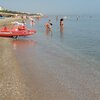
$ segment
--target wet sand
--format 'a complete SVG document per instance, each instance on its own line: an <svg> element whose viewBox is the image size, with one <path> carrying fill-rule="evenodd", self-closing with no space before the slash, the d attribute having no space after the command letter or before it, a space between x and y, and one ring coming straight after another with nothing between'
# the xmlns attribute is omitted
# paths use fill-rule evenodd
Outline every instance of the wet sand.
<svg viewBox="0 0 100 100"><path fill-rule="evenodd" d="M3 100L48 100L46 99L50 100L63 99L69 98L69 100L73 100L74 99L68 91L63 88L65 87L60 87L61 83L60 85L59 80L58 82L52 74L53 73L48 72L49 70L46 72L42 70L39 67L39 63L34 63L34 70L31 71L30 67L33 67L29 64L27 67L29 67L28 71L27 68L26 69L25 66L23 66L22 67L20 62L16 57L13 50L13 46L11 44L12 39L6 38L0 38L0 48L1 46L0 53L0 99ZM32 45L34 45L33 42ZM25 69L21 68L24 67L24 68ZM34 60L35 62L35 57ZM49 85L48 83L49 81ZM65 94L65 98L64 96ZM29 77L30 76L32 77ZM31 78L33 79L30 79Z"/></svg>
<svg viewBox="0 0 100 100"><path fill-rule="evenodd" d="M13 50L12 47L11 42L9 42L13 39L8 38L0 37L0 100L29 100L28 91L25 85L24 80L21 75L21 72L20 67L14 54L12 50ZM13 25L11 23L12 21L16 21L21 19L19 18L8 18L4 19L1 19L0 22L0 28L2 28L5 23L10 29Z"/></svg>
<svg viewBox="0 0 100 100"><path fill-rule="evenodd" d="M83 60L77 58L70 55L66 52L65 48L61 48L61 45L59 44L53 43L49 41L48 40L44 42L37 38L36 41L34 40L30 42L30 40L22 40L12 41L13 47L13 49L15 53L20 66L21 66L21 69L23 76L24 77L26 86L29 88L29 96L31 99L32 100L99 100L100 98L100 70L99 70L96 68L100 67L92 62L86 62Z"/></svg>
<svg viewBox="0 0 100 100"><path fill-rule="evenodd" d="M15 57L15 56L12 51L12 47L10 43L10 39L6 38L0 38L0 100L29 100L29 98L27 94L28 90L27 91L26 87L24 83L24 80L21 75L21 72L20 67Z"/></svg>

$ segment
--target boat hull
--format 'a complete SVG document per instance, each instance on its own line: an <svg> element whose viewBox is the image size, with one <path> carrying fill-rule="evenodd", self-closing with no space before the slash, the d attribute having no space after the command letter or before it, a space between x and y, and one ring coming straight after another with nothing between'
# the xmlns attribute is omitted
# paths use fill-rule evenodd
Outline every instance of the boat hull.
<svg viewBox="0 0 100 100"><path fill-rule="evenodd" d="M0 37L10 37L19 36L23 36L34 35L36 32L36 30L21 30L19 31L0 31Z"/></svg>

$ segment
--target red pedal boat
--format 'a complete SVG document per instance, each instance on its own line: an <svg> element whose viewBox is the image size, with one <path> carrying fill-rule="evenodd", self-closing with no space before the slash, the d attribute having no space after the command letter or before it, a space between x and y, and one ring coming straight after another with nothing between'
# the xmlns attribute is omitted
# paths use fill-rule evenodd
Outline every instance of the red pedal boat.
<svg viewBox="0 0 100 100"><path fill-rule="evenodd" d="M0 30L0 37L12 37L25 36L32 35L36 33L36 30L32 30L24 29L20 29L20 30L16 28L14 28L11 30L10 30L6 27L4 27L4 28Z"/></svg>

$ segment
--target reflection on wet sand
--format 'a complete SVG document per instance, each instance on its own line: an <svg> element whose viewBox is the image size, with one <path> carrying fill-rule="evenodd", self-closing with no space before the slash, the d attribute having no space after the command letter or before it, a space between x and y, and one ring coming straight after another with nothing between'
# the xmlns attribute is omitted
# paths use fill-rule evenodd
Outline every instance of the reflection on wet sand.
<svg viewBox="0 0 100 100"><path fill-rule="evenodd" d="M27 46L25 47L32 46L33 46L37 44L37 41L31 40L25 40L21 39L23 40L12 40L13 48L13 49L17 49L15 48L22 46L20 47L24 47Z"/></svg>
<svg viewBox="0 0 100 100"><path fill-rule="evenodd" d="M60 38L63 39L64 35L64 34L63 30L60 30Z"/></svg>
<svg viewBox="0 0 100 100"><path fill-rule="evenodd" d="M20 70L21 67L19 67L19 64L12 50L11 39L9 38L1 38L0 36L0 100L30 100L29 96L28 95L28 90L25 85L24 83L24 79L22 78L22 74Z"/></svg>

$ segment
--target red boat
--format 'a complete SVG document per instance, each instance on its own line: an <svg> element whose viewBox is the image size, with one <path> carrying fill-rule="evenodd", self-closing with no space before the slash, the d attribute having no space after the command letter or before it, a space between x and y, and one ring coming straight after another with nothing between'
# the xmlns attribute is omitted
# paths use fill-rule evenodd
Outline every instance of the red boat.
<svg viewBox="0 0 100 100"><path fill-rule="evenodd" d="M0 30L0 37L12 37L25 36L32 35L36 33L36 30L34 30L22 29L12 28L14 29L10 30L6 27L4 27L4 28Z"/></svg>

